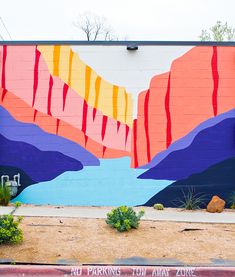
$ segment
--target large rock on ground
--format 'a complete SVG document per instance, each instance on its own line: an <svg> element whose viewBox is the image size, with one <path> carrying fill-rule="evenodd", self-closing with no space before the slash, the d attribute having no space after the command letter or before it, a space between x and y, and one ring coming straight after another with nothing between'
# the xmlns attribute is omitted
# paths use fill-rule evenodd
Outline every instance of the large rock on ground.
<svg viewBox="0 0 235 277"><path fill-rule="evenodd" d="M217 196L213 196L211 200L207 206L207 211L211 213L217 213L215 212L221 213L224 209L225 205L225 201L219 197Z"/></svg>

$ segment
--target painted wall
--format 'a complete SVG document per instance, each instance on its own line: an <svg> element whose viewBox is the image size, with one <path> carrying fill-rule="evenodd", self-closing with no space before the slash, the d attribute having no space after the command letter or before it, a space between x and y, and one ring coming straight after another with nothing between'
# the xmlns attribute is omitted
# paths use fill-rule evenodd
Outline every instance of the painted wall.
<svg viewBox="0 0 235 277"><path fill-rule="evenodd" d="M11 177L18 172L21 174L21 185L18 196L14 199L25 203L67 205L152 205L156 202L160 202L167 206L177 206L184 193L193 190L208 199L215 194L227 200L231 192L235 190L234 178L235 154L235 46L139 46L138 51L128 52L125 45L114 46L88 45L1 45L0 50L0 152L0 175L7 174ZM218 171L220 178L213 178Z"/></svg>

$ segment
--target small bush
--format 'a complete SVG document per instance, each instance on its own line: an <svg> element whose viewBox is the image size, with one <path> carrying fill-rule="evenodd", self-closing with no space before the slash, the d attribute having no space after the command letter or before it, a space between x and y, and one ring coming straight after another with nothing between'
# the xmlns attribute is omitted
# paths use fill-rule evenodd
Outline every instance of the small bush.
<svg viewBox="0 0 235 277"><path fill-rule="evenodd" d="M18 243L22 242L23 238L23 234L22 230L18 227L19 223L22 219L22 217L18 217L16 221L12 215L2 215L4 216L0 216L0 244L11 243Z"/></svg>
<svg viewBox="0 0 235 277"><path fill-rule="evenodd" d="M178 207L188 210L193 210L200 209L201 205L204 205L205 196L203 195L198 194L200 193L195 193L195 191L193 188L189 188L187 193L186 193L183 191L182 190L183 196L183 200L180 200L180 206Z"/></svg>
<svg viewBox="0 0 235 277"><path fill-rule="evenodd" d="M19 201L16 201L14 204L15 208L17 208L21 206L23 204Z"/></svg>
<svg viewBox="0 0 235 277"><path fill-rule="evenodd" d="M8 205L11 198L11 191L9 186L4 185L0 185L0 205L5 206L7 206Z"/></svg>
<svg viewBox="0 0 235 277"><path fill-rule="evenodd" d="M14 204L14 209L12 210L10 214L13 215L16 211L22 204L20 201L16 201Z"/></svg>
<svg viewBox="0 0 235 277"><path fill-rule="evenodd" d="M109 213L107 215L106 223L114 228L116 228L119 232L128 231L132 228L138 229L140 218L144 215L144 211L142 209L137 215L136 213L133 209L133 208L125 206L121 206L119 207L114 209Z"/></svg>
<svg viewBox="0 0 235 277"><path fill-rule="evenodd" d="M154 209L160 210L164 210L164 208L163 204L157 203L158 204L154 204Z"/></svg>
<svg viewBox="0 0 235 277"><path fill-rule="evenodd" d="M231 209L235 209L235 191L231 193L231 196L230 194L228 201L229 199L228 203L229 201L230 207Z"/></svg>

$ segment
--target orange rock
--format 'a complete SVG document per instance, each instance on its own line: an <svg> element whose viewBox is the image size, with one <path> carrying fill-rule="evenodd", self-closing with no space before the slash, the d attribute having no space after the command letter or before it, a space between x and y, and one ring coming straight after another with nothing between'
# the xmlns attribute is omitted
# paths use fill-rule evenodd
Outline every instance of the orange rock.
<svg viewBox="0 0 235 277"><path fill-rule="evenodd" d="M213 213L217 212L220 213L224 210L225 205L225 201L217 196L213 196L211 200L207 206L207 211Z"/></svg>

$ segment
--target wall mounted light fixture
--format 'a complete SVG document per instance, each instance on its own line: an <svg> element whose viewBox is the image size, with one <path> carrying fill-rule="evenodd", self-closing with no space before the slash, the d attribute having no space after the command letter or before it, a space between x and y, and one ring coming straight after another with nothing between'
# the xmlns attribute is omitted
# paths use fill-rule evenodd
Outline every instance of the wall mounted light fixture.
<svg viewBox="0 0 235 277"><path fill-rule="evenodd" d="M129 44L131 45L127 45L127 50L133 51L138 50L138 46L134 44Z"/></svg>

